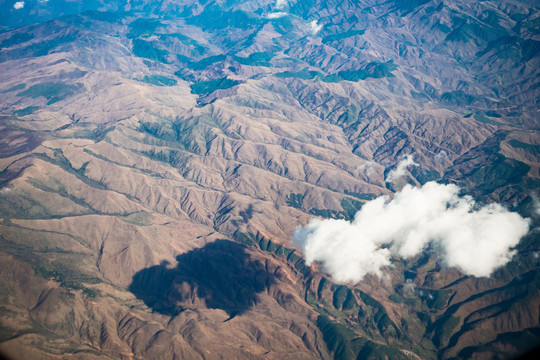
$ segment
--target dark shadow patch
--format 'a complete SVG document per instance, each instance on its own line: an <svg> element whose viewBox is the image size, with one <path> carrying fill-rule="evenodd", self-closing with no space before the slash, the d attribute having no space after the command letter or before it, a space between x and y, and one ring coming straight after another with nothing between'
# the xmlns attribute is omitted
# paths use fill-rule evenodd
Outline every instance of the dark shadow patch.
<svg viewBox="0 0 540 360"><path fill-rule="evenodd" d="M0 352L0 360L14 360L10 357L9 357L6 355L1 351Z"/></svg>
<svg viewBox="0 0 540 360"><path fill-rule="evenodd" d="M8 116L0 116L0 130L1 134L0 141L0 158L7 158L19 154L32 151L41 144L41 139L35 133L22 129L12 129L8 123L12 118Z"/></svg>
<svg viewBox="0 0 540 360"><path fill-rule="evenodd" d="M247 209L240 212L240 214L242 217L244 223L248 223L249 221L253 216L253 205L251 204L250 203Z"/></svg>
<svg viewBox="0 0 540 360"><path fill-rule="evenodd" d="M267 271L265 265L259 261L253 260L247 251L247 247L227 240L218 240L203 247L177 256L178 265L174 268L170 268L168 262L142 270L135 274L131 284L128 289L154 311L167 315L174 316L186 309L204 306L211 309L221 309L227 312L231 318L244 312L257 303L257 293L263 292L276 282L274 274Z"/></svg>

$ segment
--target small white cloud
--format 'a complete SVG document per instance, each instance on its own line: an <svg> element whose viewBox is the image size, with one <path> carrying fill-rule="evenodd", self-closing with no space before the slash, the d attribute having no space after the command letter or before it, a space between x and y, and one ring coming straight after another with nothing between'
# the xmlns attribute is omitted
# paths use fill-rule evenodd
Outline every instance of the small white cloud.
<svg viewBox="0 0 540 360"><path fill-rule="evenodd" d="M537 216L540 216L540 199L534 194L532 194L533 206L533 214Z"/></svg>
<svg viewBox="0 0 540 360"><path fill-rule="evenodd" d="M374 176L378 173L378 168L382 167L377 163L374 161L367 161L357 167L357 170L358 174L362 174L362 173L369 177Z"/></svg>
<svg viewBox="0 0 540 360"><path fill-rule="evenodd" d="M391 266L390 257L406 259L418 255L431 245L446 266L455 267L465 274L479 277L490 276L493 271L509 262L515 253L514 248L529 229L530 221L510 211L498 204L492 204L481 207L469 196L459 197L460 188L453 184L445 185L434 182L428 182L423 187L417 188L407 185L390 200L384 196L368 202L359 210L352 222L330 219L325 220L313 219L307 225L296 230L294 234L294 241L303 249L308 266L315 261L320 263L336 282L359 282L368 273L381 276L384 268Z"/></svg>
<svg viewBox="0 0 540 360"><path fill-rule="evenodd" d="M442 151L435 155L434 160L439 163L443 163L449 160L448 155L446 152L447 151L442 150Z"/></svg>
<svg viewBox="0 0 540 360"><path fill-rule="evenodd" d="M14 9L18 10L24 8L25 2L23 1L20 1L16 2L13 6Z"/></svg>
<svg viewBox="0 0 540 360"><path fill-rule="evenodd" d="M405 293L414 293L416 288L415 284L411 279L407 279L403 287Z"/></svg>
<svg viewBox="0 0 540 360"><path fill-rule="evenodd" d="M321 29L322 29L323 25L319 25L317 21L318 20L314 20L310 22L310 29L313 35L317 34Z"/></svg>
<svg viewBox="0 0 540 360"><path fill-rule="evenodd" d="M388 173L386 179L384 180L388 183L392 183L394 182L405 175L406 175L407 168L410 166L416 166L420 165L418 164L414 161L414 159L413 155L406 155L404 159L400 162L396 168L396 169L392 170Z"/></svg>
<svg viewBox="0 0 540 360"><path fill-rule="evenodd" d="M287 5L288 4L288 0L277 0L276 5L276 9L280 10L284 9Z"/></svg>
<svg viewBox="0 0 540 360"><path fill-rule="evenodd" d="M288 13L284 12L275 12L273 13L269 13L267 16L268 19L274 19L283 17L288 15Z"/></svg>

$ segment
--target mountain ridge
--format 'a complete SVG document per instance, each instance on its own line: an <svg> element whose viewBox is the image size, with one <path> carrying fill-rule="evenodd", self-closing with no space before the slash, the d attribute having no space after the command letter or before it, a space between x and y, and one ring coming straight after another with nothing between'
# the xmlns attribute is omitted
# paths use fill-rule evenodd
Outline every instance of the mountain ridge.
<svg viewBox="0 0 540 360"><path fill-rule="evenodd" d="M91 2L62 9L64 2L26 2L25 7L0 18L0 95L2 99L0 151L0 228L2 301L0 351L13 358L222 358L468 358L511 357L538 343L537 204L540 170L538 158L538 8L533 2L493 1L471 4L461 1L421 1L412 3L291 1L278 10L274 1L212 2L179 1L114 3ZM519 243L514 260L488 278L474 278L445 267L432 251L406 260L395 259L385 278L369 275L359 284L336 284L315 264L307 267L299 249L291 241L294 230L315 216L351 220L368 200L397 192L407 183L419 186L433 180L456 184L482 202L498 201L532 219L532 232ZM385 180L407 155L417 163L393 184ZM249 304L222 289L213 276L247 291ZM145 294L162 280L161 301ZM243 258L242 266L219 258ZM200 274L188 273L187 264L200 268ZM211 299L214 291L221 297L230 295L232 299ZM200 264L213 259L208 270Z"/></svg>

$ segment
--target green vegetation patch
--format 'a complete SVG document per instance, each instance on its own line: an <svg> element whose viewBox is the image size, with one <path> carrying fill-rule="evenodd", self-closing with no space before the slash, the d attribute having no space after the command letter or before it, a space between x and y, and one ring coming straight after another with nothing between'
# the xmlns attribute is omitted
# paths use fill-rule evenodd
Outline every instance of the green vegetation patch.
<svg viewBox="0 0 540 360"><path fill-rule="evenodd" d="M360 350L362 345L366 343L365 339L361 344L351 342L351 340L357 337L355 333L344 325L331 321L326 315L320 315L317 319L317 326L323 334L323 338L327 345L329 350L333 353L336 360L357 359L356 355Z"/></svg>
<svg viewBox="0 0 540 360"><path fill-rule="evenodd" d="M332 42L341 40L347 38L359 35L363 35L365 32L365 30L349 30L349 31L342 33L335 34L327 36L322 39L322 42L326 44Z"/></svg>
<svg viewBox="0 0 540 360"><path fill-rule="evenodd" d="M59 194L61 196L70 200L76 204L87 209L85 212L88 213L93 212L93 209L87 202L80 198L71 195L63 185L55 179L50 179L53 181L48 184L36 179L30 178L25 181L33 186L43 191ZM87 162L80 168L84 170L88 164Z"/></svg>
<svg viewBox="0 0 540 360"><path fill-rule="evenodd" d="M304 260L305 259L299 258L294 264L295 269L297 270L305 277L309 276L309 275L311 272L311 270L309 266L308 267Z"/></svg>
<svg viewBox="0 0 540 360"><path fill-rule="evenodd" d="M125 12L115 12L105 11L91 10L84 13L87 17L100 21L105 22L112 23L116 23L121 22L123 18L127 15Z"/></svg>
<svg viewBox="0 0 540 360"><path fill-rule="evenodd" d="M359 193L346 190L345 189L345 194L355 197L362 200L372 200L376 198L377 196L378 195L367 193Z"/></svg>
<svg viewBox="0 0 540 360"><path fill-rule="evenodd" d="M167 60L169 53L167 50L157 48L152 42L139 39L133 39L133 47L132 51L134 55L143 58L164 63L168 63L168 60Z"/></svg>
<svg viewBox="0 0 540 360"><path fill-rule="evenodd" d="M12 36L7 39L3 40L0 44L0 48L7 48L11 46L20 44L33 39L34 35L31 34L26 32L22 32L20 33L15 33L11 35Z"/></svg>
<svg viewBox="0 0 540 360"><path fill-rule="evenodd" d="M69 254L70 258L68 259L57 259L52 261L42 258L38 261L32 264L36 273L36 274L45 278L51 278L62 283L74 284L75 283L79 284L80 289L84 286L80 283L93 284L97 284L102 282L102 280L98 278L85 273L78 269L76 263L79 260L75 259L82 256L73 257L74 254Z"/></svg>
<svg viewBox="0 0 540 360"><path fill-rule="evenodd" d="M526 39L521 42L522 55L522 60L520 60L524 63L536 57L537 57L540 52L540 41L532 39Z"/></svg>
<svg viewBox="0 0 540 360"><path fill-rule="evenodd" d="M196 71L204 70L204 69L213 64L218 62L225 61L227 57L226 55L220 54L222 55L217 55L208 57L200 60L196 62L191 62L186 66L190 69Z"/></svg>
<svg viewBox="0 0 540 360"><path fill-rule="evenodd" d="M378 344L369 340L362 348L362 349L358 354L356 358L359 359L381 360L385 359L400 360L409 360L412 358L410 356L404 353L399 349L389 346Z"/></svg>
<svg viewBox="0 0 540 360"><path fill-rule="evenodd" d="M318 6L316 0L305 0L301 1L298 1L290 6L290 10L289 10L291 14L294 14L304 18L309 15L312 10Z"/></svg>
<svg viewBox="0 0 540 360"><path fill-rule="evenodd" d="M107 189L107 186L103 183L101 181L95 180L85 175L86 171L86 167L89 162L84 163L79 169L74 168L69 160L65 157L61 149L55 149L52 157L48 156L44 154L35 154L34 157L38 158L44 161L46 161L61 167L64 170L76 176L80 180L86 184L92 187L100 189Z"/></svg>
<svg viewBox="0 0 540 360"><path fill-rule="evenodd" d="M536 353L534 350L540 342L540 329L536 328L529 328L522 331L504 333L497 335L496 340L486 345L474 346L470 346L463 349L458 355L459 358L464 359L491 358L496 358L502 354L494 350L498 348L511 348L518 349L521 353L525 354L532 350L531 354ZM510 359L515 357L515 355L511 353L506 353L505 357Z"/></svg>
<svg viewBox="0 0 540 360"><path fill-rule="evenodd" d="M297 72L290 71L286 71L274 74L274 76L278 77L279 78L298 78L306 80L310 80L315 78L316 77L323 77L325 76L321 73L316 71L312 71L303 70L299 71L295 71Z"/></svg>
<svg viewBox="0 0 540 360"><path fill-rule="evenodd" d="M337 210L325 209L321 209L313 208L309 210L309 213L313 215L325 218L343 218L341 217L340 216L340 212L336 211Z"/></svg>
<svg viewBox="0 0 540 360"><path fill-rule="evenodd" d="M243 65L256 66L263 66L267 67L271 66L270 61L275 55L273 52L257 52L251 54L247 57L232 56L234 60Z"/></svg>
<svg viewBox="0 0 540 360"><path fill-rule="evenodd" d="M254 239L252 235L253 234L243 233L238 230L233 233L233 238L237 241L243 244L248 245L253 245L254 243Z"/></svg>
<svg viewBox="0 0 540 360"><path fill-rule="evenodd" d="M326 287L327 283L328 285L328 280L324 277L322 277L320 282L319 283L317 290L317 298L320 300L322 297L323 292Z"/></svg>
<svg viewBox="0 0 540 360"><path fill-rule="evenodd" d="M522 162L512 159L507 158L500 154L496 154L496 159L493 163L487 164L477 169L473 174L469 176L469 180L481 185L477 187L485 193L489 193L495 190L495 189L513 184L519 184L530 170L530 166Z"/></svg>
<svg viewBox="0 0 540 360"><path fill-rule="evenodd" d="M299 193L290 193L290 194L286 196L286 201L287 205L295 208L300 209L302 208L303 204L304 195Z"/></svg>
<svg viewBox="0 0 540 360"><path fill-rule="evenodd" d="M46 218L51 216L48 209L25 192L13 191L0 194L0 215L4 218L34 219L37 218Z"/></svg>
<svg viewBox="0 0 540 360"><path fill-rule="evenodd" d="M337 219L341 219L352 220L358 211L360 210L364 203L354 199L346 198L341 199L341 205L344 211L338 211L330 209L321 209L313 208L309 210L309 213L319 217Z"/></svg>
<svg viewBox="0 0 540 360"><path fill-rule="evenodd" d="M141 153L146 156L152 159L168 164L173 167L177 167L182 162L183 158L182 153L177 150L165 150L161 151L150 150L146 151L142 151Z"/></svg>
<svg viewBox="0 0 540 360"><path fill-rule="evenodd" d="M460 316L454 317L455 316L450 316L439 326L436 327L433 339L433 343L437 346L442 346L449 339L453 332L455 328L459 325L460 321Z"/></svg>
<svg viewBox="0 0 540 360"><path fill-rule="evenodd" d="M452 92L446 92L441 95L441 102L448 105L463 106L470 105L481 99L477 96L466 93L462 91L454 91Z"/></svg>
<svg viewBox="0 0 540 360"><path fill-rule="evenodd" d="M329 83L332 83L344 81L355 81L364 80L368 78L381 78L393 76L392 72L397 69L397 65L393 64L392 60L384 63L378 62L372 62L368 64L362 69L354 70L339 71L338 73L325 75L317 71L313 71L303 70L294 72L288 71L273 74L277 77L284 78L299 78L305 80L310 80L318 78L322 81Z"/></svg>
<svg viewBox="0 0 540 360"><path fill-rule="evenodd" d="M445 40L455 42L467 42L471 40L477 42L481 40L489 42L494 41L502 37L508 36L507 30L500 26L491 26L483 24L477 20L469 21L459 18L455 18L454 21L458 25L446 36Z"/></svg>
<svg viewBox="0 0 540 360"><path fill-rule="evenodd" d="M481 114L475 114L474 117L475 120L479 122L494 125L500 125L500 123L489 118Z"/></svg>
<svg viewBox="0 0 540 360"><path fill-rule="evenodd" d="M126 36L129 38L136 38L140 36L149 36L155 33L155 32L159 27L163 26L161 22L157 19L149 19L139 18L129 24L130 29Z"/></svg>
<svg viewBox="0 0 540 360"><path fill-rule="evenodd" d="M34 85L27 89L17 94L17 96L26 97L37 98L43 96L48 100L47 104L49 105L65 99L70 96L83 89L84 88L83 84L78 83L74 85L65 84L63 83L47 82Z"/></svg>
<svg viewBox="0 0 540 360"><path fill-rule="evenodd" d="M0 249L5 252L30 265L34 271L36 275L45 279L51 279L60 283L60 285L68 291L73 290L83 290L84 294L90 297L100 296L99 290L87 289L86 284L100 284L102 280L81 270L80 266L84 261L88 260L88 255L69 252L58 249L51 251L40 252L8 241L0 236Z"/></svg>
<svg viewBox="0 0 540 360"><path fill-rule="evenodd" d="M426 295L424 299L426 304L429 308L439 310L444 308L447 304L449 299L453 292L449 289L437 290L421 289Z"/></svg>
<svg viewBox="0 0 540 360"><path fill-rule="evenodd" d="M334 292L332 302L333 306L338 310L349 310L354 308L357 304L353 294L351 290L346 286L340 284Z"/></svg>
<svg viewBox="0 0 540 360"><path fill-rule="evenodd" d="M182 63L190 64L191 62L191 58L188 57L183 55L177 54L176 53L177 60ZM180 70L176 72L175 71L175 75L179 77L183 77L181 75L181 70Z"/></svg>
<svg viewBox="0 0 540 360"><path fill-rule="evenodd" d="M345 219L350 220L354 219L354 217L359 210L360 210L364 203L353 199L347 198L343 198L341 201L341 205L344 210L343 214Z"/></svg>
<svg viewBox="0 0 540 360"><path fill-rule="evenodd" d="M393 359L402 360L411 358L395 347L375 343L359 336L353 331L344 325L331 320L326 315L320 315L317 319L317 326L322 333L329 350L334 355L334 359L344 360L353 359L368 359L372 360L379 359Z"/></svg>
<svg viewBox="0 0 540 360"><path fill-rule="evenodd" d="M411 168L411 173L422 185L430 181L435 181L440 179L441 177L440 173L435 170L425 169L420 166L417 166L412 169Z"/></svg>
<svg viewBox="0 0 540 360"><path fill-rule="evenodd" d="M25 82L14 86L3 91L0 93L7 93L16 91L24 89L26 86Z"/></svg>
<svg viewBox="0 0 540 360"><path fill-rule="evenodd" d="M272 65L268 62L276 55L272 52L257 52L251 54L247 57L242 57L234 55L230 56L223 54L210 56L202 59L198 61L192 61L187 57L181 55L177 55L178 60L185 63L187 68L196 71L204 70L206 68L212 65L226 60L231 57L235 61L243 65L258 66L264 66L268 67ZM175 74L181 78L181 70Z"/></svg>
<svg viewBox="0 0 540 360"><path fill-rule="evenodd" d="M68 290L69 293L72 290L82 290L83 294L90 298L94 298L98 297L102 295L102 293L100 290L88 288L86 287L80 282L68 280L66 281L61 282L60 286Z"/></svg>
<svg viewBox="0 0 540 360"><path fill-rule="evenodd" d="M145 75L143 79L141 80L142 82L158 86L173 86L177 85L177 80L172 78L167 77L162 75Z"/></svg>
<svg viewBox="0 0 540 360"><path fill-rule="evenodd" d="M341 71L337 73L337 80L330 76L324 79L325 82L336 82L344 80L353 81L364 80L368 78L382 78L392 76L392 71L397 70L397 65L393 64L392 60L383 63L379 62L372 62L366 65L363 69L355 70Z"/></svg>
<svg viewBox="0 0 540 360"><path fill-rule="evenodd" d="M234 80L224 77L222 78L200 82L190 85L191 87L192 93L199 95L205 94L209 94L217 90L231 88L241 83L241 81Z"/></svg>
<svg viewBox="0 0 540 360"><path fill-rule="evenodd" d="M286 16L280 18L272 19L272 24L275 30L279 33L283 35L286 35L290 33L294 30L294 26L291 21L290 17Z"/></svg>
<svg viewBox="0 0 540 360"><path fill-rule="evenodd" d="M285 259L291 268L295 269L305 277L309 276L311 272L310 268L301 257L296 254L294 249L284 247L266 238L259 233L255 234L249 233L243 233L238 230L233 234L233 238L237 241L246 245L259 247L260 250L272 253Z"/></svg>
<svg viewBox="0 0 540 360"><path fill-rule="evenodd" d="M63 36L50 40L33 43L25 47L20 47L2 52L0 52L0 62L8 60L43 56L47 55L51 53L57 48L61 45L75 41L77 38L76 34L68 34L70 35Z"/></svg>
<svg viewBox="0 0 540 360"><path fill-rule="evenodd" d="M186 20L187 23L200 27L206 30L218 30L230 27L247 30L257 24L260 20L256 18L253 18L243 11L238 10L234 11L225 11L218 7L208 7L200 14L187 19Z"/></svg>
<svg viewBox="0 0 540 360"><path fill-rule="evenodd" d="M399 12L401 16L403 16L421 6L429 2L429 0L415 0L401 1L397 0L399 1L393 1L392 3L394 4L393 9Z"/></svg>
<svg viewBox="0 0 540 360"><path fill-rule="evenodd" d="M153 215L150 214L144 211L139 211L137 212L122 216L117 217L123 221L129 223L142 226L148 226L152 224L153 219Z"/></svg>
<svg viewBox="0 0 540 360"><path fill-rule="evenodd" d="M176 38L177 39L187 46L192 46L197 50L203 52L204 52L205 48L195 40L183 34L179 33L174 33L170 34L160 34L160 39L164 39L168 37Z"/></svg>
<svg viewBox="0 0 540 360"><path fill-rule="evenodd" d="M395 324L390 318L383 305L370 296L366 293L359 290L356 290L365 304L373 308L374 317L374 321L377 327L381 334L390 335L394 337L401 337L401 334L398 328Z"/></svg>
<svg viewBox="0 0 540 360"><path fill-rule="evenodd" d="M183 138L181 137L182 129L176 124L172 124L165 122L141 122L138 130L142 132L147 133L153 136L163 140L168 141L177 142Z"/></svg>
<svg viewBox="0 0 540 360"><path fill-rule="evenodd" d="M485 112L486 115L490 117L500 118L503 116L497 112L492 110L489 110Z"/></svg>
<svg viewBox="0 0 540 360"><path fill-rule="evenodd" d="M507 142L513 147L517 149L524 149L536 156L540 156L540 145L536 145L525 143L515 139L513 139Z"/></svg>

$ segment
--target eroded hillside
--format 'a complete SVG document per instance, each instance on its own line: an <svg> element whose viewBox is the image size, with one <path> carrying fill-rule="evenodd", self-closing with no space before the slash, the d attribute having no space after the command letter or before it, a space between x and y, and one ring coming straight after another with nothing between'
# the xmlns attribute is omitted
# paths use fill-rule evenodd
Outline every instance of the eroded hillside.
<svg viewBox="0 0 540 360"><path fill-rule="evenodd" d="M148 1L102 3L89 1L85 8L61 7L60 3L39 12L30 2L18 13L12 9L0 32L0 222L1 351L13 358L110 358L127 359L190 358L287 359L316 358L510 358L539 342L538 203L539 173L538 98L538 8L532 3L493 0L472 4L460 1L369 2L297 1L275 3L263 0L238 2ZM482 202L498 201L532 219L532 232L522 240L513 261L488 278L474 278L442 266L431 252L406 261L395 261L384 278L369 276L357 284L336 284L316 266L308 267L291 241L293 230L315 216L350 220L366 201L400 190L406 183L421 185L432 180L457 183ZM419 164L393 183L384 180L408 154Z"/></svg>

